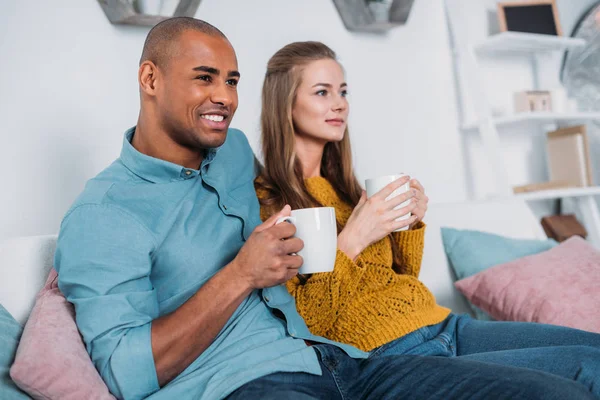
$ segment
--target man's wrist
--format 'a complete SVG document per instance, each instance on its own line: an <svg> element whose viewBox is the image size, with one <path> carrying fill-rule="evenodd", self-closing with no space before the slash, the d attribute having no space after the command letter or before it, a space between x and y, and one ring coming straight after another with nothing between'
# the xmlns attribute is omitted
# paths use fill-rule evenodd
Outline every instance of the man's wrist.
<svg viewBox="0 0 600 400"><path fill-rule="evenodd" d="M250 281L250 280L241 273L243 267L236 258L223 268L222 273L226 275L228 281L235 285L241 291L248 294L252 292L255 288Z"/></svg>

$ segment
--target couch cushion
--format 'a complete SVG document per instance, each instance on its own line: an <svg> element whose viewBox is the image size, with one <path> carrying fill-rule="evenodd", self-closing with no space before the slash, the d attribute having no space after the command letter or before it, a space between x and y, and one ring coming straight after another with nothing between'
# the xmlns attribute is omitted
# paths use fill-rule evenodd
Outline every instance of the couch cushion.
<svg viewBox="0 0 600 400"><path fill-rule="evenodd" d="M0 306L0 399L5 400L14 400L29 399L29 396L19 390L9 376L9 368L13 362L14 358L22 331L22 327L17 322L5 309L1 304Z"/></svg>
<svg viewBox="0 0 600 400"><path fill-rule="evenodd" d="M58 288L56 271L52 268L46 283L40 292L24 330L10 374L17 385L28 393L39 399L77 400L82 399L114 399L92 363L76 325L73 306L67 301Z"/></svg>
<svg viewBox="0 0 600 400"><path fill-rule="evenodd" d="M456 286L471 302L499 320L547 323L566 326L600 333L600 320L596 317L600 308L600 253L583 239L575 236L548 251L496 266L457 282Z"/></svg>
<svg viewBox="0 0 600 400"><path fill-rule="evenodd" d="M0 291L0 302L13 317L23 326L34 304L36 295L42 286L52 265L56 243L56 235L49 235L45 236L34 236L9 239L0 243Z"/></svg>
<svg viewBox="0 0 600 400"><path fill-rule="evenodd" d="M451 228L442 228L441 230L445 251L451 266L458 280L466 278L494 266L548 250L557 245L557 242L551 239L542 240L532 239L517 239L474 230L462 230ZM491 320L490 316L479 308L471 304L476 317L483 320Z"/></svg>
<svg viewBox="0 0 600 400"><path fill-rule="evenodd" d="M453 285L455 278L446 256L441 237L441 227L451 227L461 229L469 229L483 231L520 239L544 239L545 235L537 219L523 200L512 197L511 198L485 201L474 201L457 203L431 204L424 221L427 225L425 237L425 246L420 278L432 292L439 304L450 308L456 313L472 313L467 301Z"/></svg>

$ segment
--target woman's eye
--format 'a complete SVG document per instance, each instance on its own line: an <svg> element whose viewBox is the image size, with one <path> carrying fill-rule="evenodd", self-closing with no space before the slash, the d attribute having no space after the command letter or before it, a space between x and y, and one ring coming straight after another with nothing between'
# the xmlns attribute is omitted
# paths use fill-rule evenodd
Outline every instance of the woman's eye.
<svg viewBox="0 0 600 400"><path fill-rule="evenodd" d="M315 93L319 96L324 96L328 93L327 92L326 90L319 90L319 91Z"/></svg>
<svg viewBox="0 0 600 400"><path fill-rule="evenodd" d="M343 90L341 93L342 98L343 97L347 97L349 93L348 92L347 90Z"/></svg>

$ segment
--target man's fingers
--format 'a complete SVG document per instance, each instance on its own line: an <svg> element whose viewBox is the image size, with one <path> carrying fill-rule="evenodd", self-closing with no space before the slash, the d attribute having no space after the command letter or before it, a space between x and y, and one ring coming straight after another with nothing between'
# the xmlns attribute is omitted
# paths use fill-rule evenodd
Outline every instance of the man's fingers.
<svg viewBox="0 0 600 400"><path fill-rule="evenodd" d="M286 264L288 269L293 274L292 276L296 275L298 273L298 269L303 265L303 259L301 256L297 255L293 254L295 255L289 255L284 258Z"/></svg>
<svg viewBox="0 0 600 400"><path fill-rule="evenodd" d="M255 228L256 233L257 232L261 232L272 227L276 225L277 220L280 218L290 216L291 212L291 208L290 206L286 204L279 212L273 215L265 221L260 225Z"/></svg>
<svg viewBox="0 0 600 400"><path fill-rule="evenodd" d="M297 238L291 238L284 240L282 244L284 253L287 254L291 254L296 253L303 249L304 245L304 243L301 239Z"/></svg>
<svg viewBox="0 0 600 400"><path fill-rule="evenodd" d="M292 237L296 232L296 227L292 223L284 222L268 228L271 233L278 239L287 239Z"/></svg>

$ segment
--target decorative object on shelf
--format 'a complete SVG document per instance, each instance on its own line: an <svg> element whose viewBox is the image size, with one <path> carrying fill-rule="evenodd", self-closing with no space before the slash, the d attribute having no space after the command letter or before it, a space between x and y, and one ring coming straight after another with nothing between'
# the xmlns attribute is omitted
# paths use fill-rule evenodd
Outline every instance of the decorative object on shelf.
<svg viewBox="0 0 600 400"><path fill-rule="evenodd" d="M580 125L560 129L547 133L547 155L550 180L553 181L568 182L570 186L581 187L592 186L592 171L591 167L588 142L585 125Z"/></svg>
<svg viewBox="0 0 600 400"><path fill-rule="evenodd" d="M513 187L513 193L517 194L522 193L536 192L545 190L558 189L562 189L570 187L575 187L575 186L565 181L551 181L549 182L544 182L527 184Z"/></svg>
<svg viewBox="0 0 600 400"><path fill-rule="evenodd" d="M345 26L350 31L381 33L386 32L392 28L406 23L415 0L333 0Z"/></svg>
<svg viewBox="0 0 600 400"><path fill-rule="evenodd" d="M511 31L561 36L562 32L558 16L555 0L531 0L529 1L507 2L501 2L497 4L498 18L501 31Z"/></svg>
<svg viewBox="0 0 600 400"><path fill-rule="evenodd" d="M541 220L541 224L547 237L555 240L559 242L563 242L573 236L579 236L585 239L587 236L587 231L583 226L576 218L574 214L568 214L566 215L555 215L543 217Z"/></svg>
<svg viewBox="0 0 600 400"><path fill-rule="evenodd" d="M113 24L139 25L142 26L153 26L162 21L171 17L185 16L194 17L201 1L202 0L180 0L172 16L155 15L145 14L148 12L156 12L160 11L162 1L156 0L97 0L109 20Z"/></svg>
<svg viewBox="0 0 600 400"><path fill-rule="evenodd" d="M542 91L528 90L514 93L514 109L516 113L525 112L538 112L543 111L548 112L553 111L551 93L548 91Z"/></svg>

